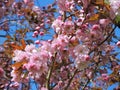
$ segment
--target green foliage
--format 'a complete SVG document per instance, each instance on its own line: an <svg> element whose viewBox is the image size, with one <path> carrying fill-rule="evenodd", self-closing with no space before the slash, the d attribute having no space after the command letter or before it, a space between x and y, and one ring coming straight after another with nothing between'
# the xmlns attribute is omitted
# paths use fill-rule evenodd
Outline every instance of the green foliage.
<svg viewBox="0 0 120 90"><path fill-rule="evenodd" d="M120 29L120 15L117 15L115 18L115 23Z"/></svg>

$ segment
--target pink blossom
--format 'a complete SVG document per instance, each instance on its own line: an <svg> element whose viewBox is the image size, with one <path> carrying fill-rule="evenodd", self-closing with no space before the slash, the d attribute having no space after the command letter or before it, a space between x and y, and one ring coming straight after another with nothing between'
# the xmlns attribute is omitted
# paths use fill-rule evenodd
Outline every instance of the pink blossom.
<svg viewBox="0 0 120 90"><path fill-rule="evenodd" d="M46 23L49 24L52 22L49 20L47 20Z"/></svg>
<svg viewBox="0 0 120 90"><path fill-rule="evenodd" d="M28 44L25 48L25 51L28 52L32 52L36 50L36 49L35 45L31 44L29 46Z"/></svg>
<svg viewBox="0 0 120 90"><path fill-rule="evenodd" d="M79 54L88 54L89 52L89 48L88 50L87 46L83 45L77 45L74 50L73 52L74 52L77 57Z"/></svg>
<svg viewBox="0 0 120 90"><path fill-rule="evenodd" d="M45 72L48 70L47 61L48 59L43 55L41 54L44 52L37 52L39 53L35 53L31 54L29 62L23 66L31 73L34 74L37 74L38 72L39 76L43 75L41 74ZM47 55L48 55L48 54L47 53ZM36 76L37 75L35 75L35 76Z"/></svg>
<svg viewBox="0 0 120 90"><path fill-rule="evenodd" d="M27 65L26 68L28 71L34 72L38 72L39 68L39 66L35 63L31 62L27 64L25 65Z"/></svg>
<svg viewBox="0 0 120 90"><path fill-rule="evenodd" d="M55 29L55 30L57 33L61 31L62 29L61 28L64 22L60 19L59 18L55 20L52 24L52 28Z"/></svg>
<svg viewBox="0 0 120 90"><path fill-rule="evenodd" d="M83 70L88 67L88 65L91 63L89 62L84 61L76 60L75 63L76 68L80 69L78 70ZM82 58L81 57L81 59L82 59Z"/></svg>
<svg viewBox="0 0 120 90"><path fill-rule="evenodd" d="M101 26L96 24L94 26L93 24L92 30L91 28L90 32L89 36L91 36L88 38L93 41L105 39L103 38L102 29L99 27ZM90 38L91 38L92 39L90 39Z"/></svg>
<svg viewBox="0 0 120 90"><path fill-rule="evenodd" d="M71 21L66 21L64 24L65 27L67 28L74 27L74 23Z"/></svg>
<svg viewBox="0 0 120 90"><path fill-rule="evenodd" d="M116 15L120 14L120 9L119 11L120 5L120 0L109 0L110 4L111 7L115 15Z"/></svg>
<svg viewBox="0 0 120 90"><path fill-rule="evenodd" d="M107 53L111 52L114 48L114 46L110 45L106 45L105 48L105 52Z"/></svg>
<svg viewBox="0 0 120 90"><path fill-rule="evenodd" d="M30 0L23 0L26 5L29 1L30 3Z"/></svg>
<svg viewBox="0 0 120 90"><path fill-rule="evenodd" d="M60 9L60 10L65 11L67 11L69 8L70 7L69 2L66 1L68 0L58 0L57 2Z"/></svg>
<svg viewBox="0 0 120 90"><path fill-rule="evenodd" d="M35 27L35 30L40 30L40 28L42 27L39 26Z"/></svg>
<svg viewBox="0 0 120 90"><path fill-rule="evenodd" d="M39 90L49 90L47 88L43 87Z"/></svg>
<svg viewBox="0 0 120 90"><path fill-rule="evenodd" d="M92 78L93 74L92 71L89 71L87 74L88 77L91 78Z"/></svg>
<svg viewBox="0 0 120 90"><path fill-rule="evenodd" d="M83 15L81 14L85 11L81 10L80 9L81 15L81 16L76 22L77 25L80 26L81 26L81 25L84 20L83 16L82 18Z"/></svg>
<svg viewBox="0 0 120 90"><path fill-rule="evenodd" d="M33 33L32 37L35 38L37 36Z"/></svg>
<svg viewBox="0 0 120 90"><path fill-rule="evenodd" d="M96 24L95 23L92 27L92 30L96 30L94 31L99 30L100 30L100 25Z"/></svg>
<svg viewBox="0 0 120 90"><path fill-rule="evenodd" d="M88 55L84 55L85 60L88 61L90 60L90 56Z"/></svg>
<svg viewBox="0 0 120 90"><path fill-rule="evenodd" d="M13 67L13 70L11 72L11 77L12 77L11 81L20 82L21 81L20 78L20 74L16 73Z"/></svg>
<svg viewBox="0 0 120 90"><path fill-rule="evenodd" d="M44 35L44 32L40 31L42 32L38 33L42 36Z"/></svg>
<svg viewBox="0 0 120 90"><path fill-rule="evenodd" d="M108 74L102 74L102 79L106 81L106 80L110 79L109 78Z"/></svg>
<svg viewBox="0 0 120 90"><path fill-rule="evenodd" d="M44 23L42 23L41 22L40 27L44 27Z"/></svg>
<svg viewBox="0 0 120 90"><path fill-rule="evenodd" d="M10 87L18 89L17 88L21 85L17 82L13 82L15 83L10 84Z"/></svg>
<svg viewBox="0 0 120 90"><path fill-rule="evenodd" d="M52 48L55 49L62 50L68 45L69 41L69 39L67 35L60 35L55 39L53 40L52 44Z"/></svg>
<svg viewBox="0 0 120 90"><path fill-rule="evenodd" d="M74 23L71 21L69 20L65 22L62 29L62 33L65 34L67 33L68 34L73 32L74 28Z"/></svg>
<svg viewBox="0 0 120 90"><path fill-rule="evenodd" d="M90 36L93 41L95 37L95 40L98 35L97 32L91 30L90 32Z"/></svg>
<svg viewBox="0 0 120 90"><path fill-rule="evenodd" d="M33 63L41 60L41 58L38 52L34 53L33 52L31 56L30 57L30 61L34 62Z"/></svg>
<svg viewBox="0 0 120 90"><path fill-rule="evenodd" d="M23 51L19 50L15 50L14 53L14 55L13 60L19 62L24 60L28 60L29 58L29 54Z"/></svg>
<svg viewBox="0 0 120 90"><path fill-rule="evenodd" d="M110 23L110 20L108 19L100 19L99 22L101 25L106 26Z"/></svg>
<svg viewBox="0 0 120 90"><path fill-rule="evenodd" d="M38 35L38 31L34 31L34 34L37 35Z"/></svg>
<svg viewBox="0 0 120 90"><path fill-rule="evenodd" d="M120 42L119 40L116 44L119 48L120 46Z"/></svg>
<svg viewBox="0 0 120 90"><path fill-rule="evenodd" d="M40 44L40 40L36 40L35 43L36 44Z"/></svg>
<svg viewBox="0 0 120 90"><path fill-rule="evenodd" d="M80 29L79 28L76 32L76 36L78 39L83 41L86 37L86 35L84 31Z"/></svg>
<svg viewBox="0 0 120 90"><path fill-rule="evenodd" d="M73 51L76 57L75 58L75 65L78 69L82 70L88 66L90 62L89 63L90 58L89 54L88 56L89 50L86 46L82 45L79 45L75 47L74 51Z"/></svg>

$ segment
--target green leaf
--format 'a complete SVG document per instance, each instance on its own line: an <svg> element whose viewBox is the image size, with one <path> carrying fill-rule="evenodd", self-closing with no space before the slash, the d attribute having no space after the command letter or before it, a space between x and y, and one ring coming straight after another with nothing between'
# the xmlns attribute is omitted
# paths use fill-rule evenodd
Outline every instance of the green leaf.
<svg viewBox="0 0 120 90"><path fill-rule="evenodd" d="M120 29L120 15L117 15L115 18L115 25L117 25Z"/></svg>

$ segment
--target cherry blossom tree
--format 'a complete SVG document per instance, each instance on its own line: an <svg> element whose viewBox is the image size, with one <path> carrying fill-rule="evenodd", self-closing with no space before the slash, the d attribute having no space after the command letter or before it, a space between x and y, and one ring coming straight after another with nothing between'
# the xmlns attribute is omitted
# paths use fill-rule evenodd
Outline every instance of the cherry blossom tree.
<svg viewBox="0 0 120 90"><path fill-rule="evenodd" d="M116 34L120 32L120 0L56 0L49 5L42 7L34 3L43 3L39 0L0 0L0 31L6 35L0 35L1 39L3 36L6 40L1 44L0 49L0 90L29 90L35 85L34 89L39 90L106 90L112 85L117 84L115 90L120 90L120 57L120 36Z"/></svg>

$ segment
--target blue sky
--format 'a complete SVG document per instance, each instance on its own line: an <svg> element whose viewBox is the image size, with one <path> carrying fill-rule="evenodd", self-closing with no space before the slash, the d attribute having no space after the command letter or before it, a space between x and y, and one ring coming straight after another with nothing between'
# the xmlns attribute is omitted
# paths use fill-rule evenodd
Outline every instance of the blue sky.
<svg viewBox="0 0 120 90"><path fill-rule="evenodd" d="M39 6L45 6L52 3L54 0L34 0L37 2L35 4Z"/></svg>

